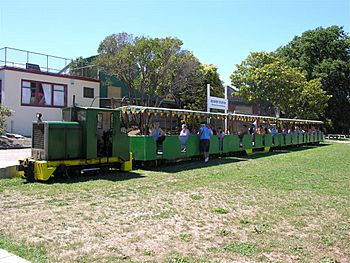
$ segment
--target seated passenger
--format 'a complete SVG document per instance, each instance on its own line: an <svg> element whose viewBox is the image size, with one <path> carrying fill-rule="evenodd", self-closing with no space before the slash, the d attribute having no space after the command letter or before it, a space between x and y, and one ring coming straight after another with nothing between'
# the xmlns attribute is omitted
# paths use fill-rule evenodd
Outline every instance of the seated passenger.
<svg viewBox="0 0 350 263"><path fill-rule="evenodd" d="M160 151L161 149L162 142L165 140L165 134L163 130L159 127L159 122L156 121L154 124L154 128L151 130L150 135L153 137L157 144L157 151Z"/></svg>
<svg viewBox="0 0 350 263"><path fill-rule="evenodd" d="M188 129L186 124L182 124L182 128L180 132L179 137L181 144L181 150L182 152L186 152L186 146L187 140L190 135L190 133L189 129Z"/></svg>
<svg viewBox="0 0 350 263"><path fill-rule="evenodd" d="M225 134L221 127L219 127L217 131L217 135L219 142L219 150L222 151L223 149L223 142Z"/></svg>
<svg viewBox="0 0 350 263"><path fill-rule="evenodd" d="M248 135L249 134L247 125L245 123L242 127L240 132L239 133L240 142L240 146L242 146L242 140L244 136L244 135Z"/></svg>
<svg viewBox="0 0 350 263"><path fill-rule="evenodd" d="M257 134L261 134L261 135L265 134L265 131L263 127L262 126L261 124L257 130Z"/></svg>
<svg viewBox="0 0 350 263"><path fill-rule="evenodd" d="M270 128L268 130L269 132L272 136L272 142L273 144L277 143L275 141L275 135L278 134L278 131L275 124L272 124Z"/></svg>
<svg viewBox="0 0 350 263"><path fill-rule="evenodd" d="M255 131L255 125L253 124L251 124L251 127L249 129L249 134L254 135Z"/></svg>
<svg viewBox="0 0 350 263"><path fill-rule="evenodd" d="M128 136L134 136L141 135L141 133L140 129L135 129L137 130L132 130L128 132Z"/></svg>
<svg viewBox="0 0 350 263"><path fill-rule="evenodd" d="M288 133L288 129L284 127L282 128L283 140L284 144L286 144L287 143L286 136Z"/></svg>
<svg viewBox="0 0 350 263"><path fill-rule="evenodd" d="M244 135L248 134L248 128L246 124L245 123L242 127L242 128L239 134L240 136L239 137L243 138Z"/></svg>
<svg viewBox="0 0 350 263"><path fill-rule="evenodd" d="M278 130L276 129L276 125L274 124L272 124L271 129L270 127L269 131L272 135L273 136L276 134L278 134Z"/></svg>

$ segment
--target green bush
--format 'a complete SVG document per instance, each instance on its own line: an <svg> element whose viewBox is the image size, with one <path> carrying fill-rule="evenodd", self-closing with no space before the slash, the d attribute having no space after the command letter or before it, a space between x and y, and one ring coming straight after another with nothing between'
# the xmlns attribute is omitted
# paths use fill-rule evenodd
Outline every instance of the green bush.
<svg viewBox="0 0 350 263"><path fill-rule="evenodd" d="M4 129L5 122L7 117L11 116L12 113L10 109L7 107L0 105L0 133L2 133Z"/></svg>

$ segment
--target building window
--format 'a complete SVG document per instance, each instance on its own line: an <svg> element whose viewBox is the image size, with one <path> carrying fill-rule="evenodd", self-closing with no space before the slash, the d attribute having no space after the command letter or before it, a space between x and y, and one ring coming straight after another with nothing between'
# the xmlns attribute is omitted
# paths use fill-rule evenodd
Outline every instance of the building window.
<svg viewBox="0 0 350 263"><path fill-rule="evenodd" d="M98 129L102 129L103 123L103 114L102 113L98 113L97 118L97 127Z"/></svg>
<svg viewBox="0 0 350 263"><path fill-rule="evenodd" d="M108 86L107 91L107 97L110 98L121 98L121 89L120 87L112 86Z"/></svg>
<svg viewBox="0 0 350 263"><path fill-rule="evenodd" d="M85 87L84 86L83 93L83 97L86 98L94 98L94 90L93 88Z"/></svg>
<svg viewBox="0 0 350 263"><path fill-rule="evenodd" d="M22 105L38 106L49 107L65 107L66 105L67 90L67 86L62 84L57 84L41 82L28 80L22 80L22 92L21 101Z"/></svg>

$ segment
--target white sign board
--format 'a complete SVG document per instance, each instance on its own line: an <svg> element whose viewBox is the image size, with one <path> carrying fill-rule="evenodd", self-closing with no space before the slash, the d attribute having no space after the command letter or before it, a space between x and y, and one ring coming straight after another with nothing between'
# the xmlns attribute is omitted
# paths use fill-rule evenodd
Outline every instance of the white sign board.
<svg viewBox="0 0 350 263"><path fill-rule="evenodd" d="M228 100L226 99L215 97L208 96L208 108L226 110L228 109Z"/></svg>

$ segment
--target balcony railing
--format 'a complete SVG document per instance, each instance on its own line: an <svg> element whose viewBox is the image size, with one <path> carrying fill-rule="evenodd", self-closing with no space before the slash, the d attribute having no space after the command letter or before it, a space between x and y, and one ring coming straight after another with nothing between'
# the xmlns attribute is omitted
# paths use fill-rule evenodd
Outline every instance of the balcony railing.
<svg viewBox="0 0 350 263"><path fill-rule="evenodd" d="M0 48L0 66L4 66L35 70L38 70L42 72L57 73L66 73L61 70L66 68L72 60L72 59L56 56L49 55L40 53L8 47Z"/></svg>

